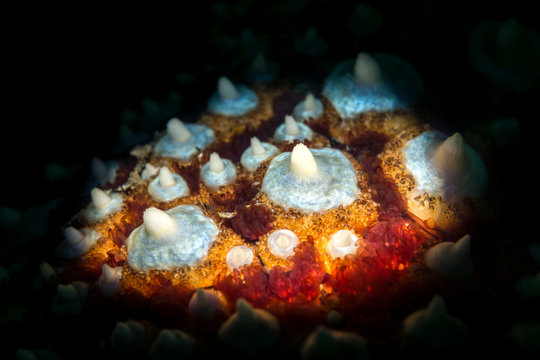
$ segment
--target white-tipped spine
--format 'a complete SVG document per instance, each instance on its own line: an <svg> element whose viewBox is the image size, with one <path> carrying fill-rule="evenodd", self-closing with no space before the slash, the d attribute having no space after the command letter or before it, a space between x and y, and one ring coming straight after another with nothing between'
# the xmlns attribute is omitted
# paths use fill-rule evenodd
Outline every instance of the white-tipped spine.
<svg viewBox="0 0 540 360"><path fill-rule="evenodd" d="M294 117L290 115L286 115L284 120L285 128L285 134L293 136L299 134L300 130L297 123L294 118Z"/></svg>
<svg viewBox="0 0 540 360"><path fill-rule="evenodd" d="M177 229L177 225L172 217L164 211L158 209L154 207L150 207L144 211L143 216L143 220L145 228L148 234L152 237L158 239L162 239L167 238L172 236L176 233Z"/></svg>
<svg viewBox="0 0 540 360"><path fill-rule="evenodd" d="M258 138L254 137L252 137L251 140L251 150L253 155L258 156L263 155L267 152L266 151Z"/></svg>
<svg viewBox="0 0 540 360"><path fill-rule="evenodd" d="M316 162L314 157L310 150L305 145L300 143L294 147L291 153L290 158L290 168L291 172L297 176L302 177L313 176L317 175L318 170Z"/></svg>
<svg viewBox="0 0 540 360"><path fill-rule="evenodd" d="M71 245L76 245L80 243L84 240L84 234L80 231L75 228L70 226L65 229L64 234L66 241Z"/></svg>
<svg viewBox="0 0 540 360"><path fill-rule="evenodd" d="M210 171L217 173L221 173L225 168L223 161L219 155L215 152L210 155L209 163L209 167Z"/></svg>
<svg viewBox="0 0 540 360"><path fill-rule="evenodd" d="M118 293L120 286L120 282L122 275L122 267L112 267L107 264L103 264L102 269L102 273L98 281L98 286L105 297L110 297Z"/></svg>
<svg viewBox="0 0 540 360"><path fill-rule="evenodd" d="M191 139L192 135L184 123L177 118L173 118L167 122L167 133L172 140L178 142L182 143L186 142Z"/></svg>
<svg viewBox="0 0 540 360"><path fill-rule="evenodd" d="M317 106L315 98L312 93L308 93L303 103L303 107L304 111L315 111L317 110Z"/></svg>
<svg viewBox="0 0 540 360"><path fill-rule="evenodd" d="M364 85L368 85L373 84L380 81L381 76L380 72L380 68L376 61L373 58L373 57L366 53L359 53L355 61L354 68L354 75L357 82Z"/></svg>
<svg viewBox="0 0 540 360"><path fill-rule="evenodd" d="M232 99L236 98L238 96L238 92L236 88L232 82L227 78L227 77L223 76L219 78L218 83L218 94L220 98L229 100Z"/></svg>
<svg viewBox="0 0 540 360"><path fill-rule="evenodd" d="M467 167L467 155L465 150L465 146L462 135L456 132L456 133L444 140L436 149L432 157L432 161L436 167L446 173L453 174L458 174Z"/></svg>
<svg viewBox="0 0 540 360"><path fill-rule="evenodd" d="M166 167L161 167L159 173L158 177L159 184L162 188L166 188L174 186L176 183L174 178L170 170Z"/></svg>
<svg viewBox="0 0 540 360"><path fill-rule="evenodd" d="M109 205L112 199L111 198L107 193L102 190L98 188L92 188L91 193L92 203L95 208L99 210L104 209Z"/></svg>

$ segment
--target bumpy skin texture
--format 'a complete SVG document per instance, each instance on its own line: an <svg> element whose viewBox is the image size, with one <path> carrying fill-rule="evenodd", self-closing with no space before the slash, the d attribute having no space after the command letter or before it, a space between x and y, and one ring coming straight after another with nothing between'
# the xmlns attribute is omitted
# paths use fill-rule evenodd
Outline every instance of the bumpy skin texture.
<svg viewBox="0 0 540 360"><path fill-rule="evenodd" d="M191 134L191 138L185 142L179 142L172 140L167 133L155 144L154 151L162 156L178 159L184 161L188 161L195 155L214 141L214 134L213 130L206 126L198 124L184 124Z"/></svg>
<svg viewBox="0 0 540 360"><path fill-rule="evenodd" d="M466 167L467 173L452 177L439 171L432 163L431 158L437 146L443 142L446 138L444 134L433 131L428 131L407 142L403 150L405 161L405 165L414 177L416 184L416 188L421 192L426 192L432 195L441 196L445 199L460 199L466 196L479 197L485 192L487 185L487 172L484 164L482 160L474 150L465 145L465 149L469 163Z"/></svg>
<svg viewBox="0 0 540 360"><path fill-rule="evenodd" d="M224 170L218 173L210 170L210 164L208 163L203 166L201 170L201 176L202 180L206 186L210 189L216 189L222 186L231 184L235 181L236 177L236 169L234 164L230 160L226 159L222 159L224 166Z"/></svg>
<svg viewBox="0 0 540 360"><path fill-rule="evenodd" d="M322 93L333 105L342 118L351 118L363 113L371 111L391 111L399 109L405 109L419 100L423 93L423 86L420 78L412 66L402 60L386 54L377 54L373 56L381 68L382 76L381 81L371 84L361 84L357 82L353 73L354 61L348 60L338 65L332 72L328 78Z"/></svg>
<svg viewBox="0 0 540 360"><path fill-rule="evenodd" d="M186 182L180 175L176 174L172 174L175 182L174 186L166 187L162 187L159 183L159 177L154 178L150 183L148 189L148 193L154 200L162 202L167 202L173 200L177 198L183 197L189 194L189 188Z"/></svg>
<svg viewBox="0 0 540 360"><path fill-rule="evenodd" d="M247 170L251 172L255 171L262 162L267 159L279 152L278 148L270 143L265 142L261 144L265 150L265 153L258 155L254 155L252 151L251 147L248 147L242 154L240 161L243 167Z"/></svg>
<svg viewBox="0 0 540 360"><path fill-rule="evenodd" d="M95 208L91 203L90 206L87 210L86 215L87 220L91 223L96 223L101 221L119 211L122 207L123 202L121 194L115 193L109 194L111 200L109 204L103 209L99 209Z"/></svg>
<svg viewBox="0 0 540 360"><path fill-rule="evenodd" d="M317 176L300 178L290 172L289 165L291 153L287 152L276 156L270 164L263 181L262 191L269 195L270 200L286 208L298 209L307 212L313 212L322 211L334 208L340 205L346 206L351 204L357 197L359 191L358 189L355 170L349 160L338 150L327 148L311 150L317 164L318 172Z"/></svg>
<svg viewBox="0 0 540 360"><path fill-rule="evenodd" d="M299 133L293 135L285 133L285 124L280 125L276 130L274 137L278 142L283 142L287 141L292 142L295 140L303 141L307 140L311 140L313 136L313 131L306 125L302 123L296 122L299 129Z"/></svg>
<svg viewBox="0 0 540 360"><path fill-rule="evenodd" d="M315 104L316 108L313 110L305 110L304 107L304 101L300 102L295 108L293 112L294 118L300 121L306 121L310 119L310 118L315 119L316 119L322 115L324 108L322 103L319 99L315 99Z"/></svg>
<svg viewBox="0 0 540 360"><path fill-rule="evenodd" d="M127 240L128 255L127 259L130 266L139 271L147 271L151 269L169 269L189 265L194 265L204 257L219 231L213 220L204 215L199 207L191 205L181 205L168 210L167 213L172 216L178 226L178 233L165 239L155 239L149 236L143 225L135 229Z"/></svg>
<svg viewBox="0 0 540 360"><path fill-rule="evenodd" d="M208 110L213 113L229 116L238 116L243 115L251 111L258 105L259 101L256 94L248 88L242 85L238 85L236 88L238 92L238 96L232 99L222 99L217 92L213 94L209 102Z"/></svg>

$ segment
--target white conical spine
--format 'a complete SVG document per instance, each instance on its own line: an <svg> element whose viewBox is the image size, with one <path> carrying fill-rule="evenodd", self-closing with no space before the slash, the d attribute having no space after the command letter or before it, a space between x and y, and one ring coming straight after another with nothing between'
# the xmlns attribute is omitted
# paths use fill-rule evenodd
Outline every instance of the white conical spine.
<svg viewBox="0 0 540 360"><path fill-rule="evenodd" d="M373 58L373 57L366 53L359 53L355 61L354 68L354 74L355 78L358 83L367 85L376 83L380 80L381 76L380 72L380 68L376 61Z"/></svg>
<svg viewBox="0 0 540 360"><path fill-rule="evenodd" d="M167 132L170 138L174 141L182 143L188 141L192 136L190 132L183 122L176 118L172 118L174 119L169 120L167 124Z"/></svg>
<svg viewBox="0 0 540 360"><path fill-rule="evenodd" d="M107 193L102 190L98 188L92 188L91 193L92 203L95 208L99 210L107 207L111 201L110 197Z"/></svg>
<svg viewBox="0 0 540 360"><path fill-rule="evenodd" d="M467 168L467 156L463 139L460 133L455 133L440 144L432 156L432 162L437 168L446 173L453 174L458 174Z"/></svg>
<svg viewBox="0 0 540 360"><path fill-rule="evenodd" d="M284 122L285 126L285 134L290 135L297 135L300 131L298 125L295 120L291 115L286 115L285 118Z"/></svg>
<svg viewBox="0 0 540 360"><path fill-rule="evenodd" d="M210 171L218 173L221 173L225 168L223 161L220 157L216 152L215 152L210 155L209 163L209 167Z"/></svg>
<svg viewBox="0 0 540 360"><path fill-rule="evenodd" d="M166 238L172 236L176 233L177 229L177 225L172 217L167 213L154 207L150 207L144 211L143 216L143 220L145 228L148 234L152 237L157 239Z"/></svg>
<svg viewBox="0 0 540 360"><path fill-rule="evenodd" d="M251 140L251 150L253 155L257 155L256 156L265 154L266 151L258 138L254 137L252 137Z"/></svg>
<svg viewBox="0 0 540 360"><path fill-rule="evenodd" d="M164 188L172 187L176 184L175 180L170 170L166 167L161 167L158 177L159 185Z"/></svg>
<svg viewBox="0 0 540 360"><path fill-rule="evenodd" d="M229 99L228 100L236 98L238 96L238 92L236 88L232 82L227 78L227 77L223 76L219 78L218 83L218 93L220 97L220 98L225 99Z"/></svg>
<svg viewBox="0 0 540 360"><path fill-rule="evenodd" d="M315 98L312 93L308 93L303 103L303 107L304 111L313 111L317 110L317 106Z"/></svg>
<svg viewBox="0 0 540 360"><path fill-rule="evenodd" d="M65 229L64 233L65 239L66 239L68 243L74 245L79 243L84 240L84 234L75 228L73 227L69 227Z"/></svg>
<svg viewBox="0 0 540 360"><path fill-rule="evenodd" d="M290 160L290 168L291 172L297 176L301 177L310 176L315 176L318 172L316 163L312 153L305 145L300 143L296 145L293 149L291 153Z"/></svg>

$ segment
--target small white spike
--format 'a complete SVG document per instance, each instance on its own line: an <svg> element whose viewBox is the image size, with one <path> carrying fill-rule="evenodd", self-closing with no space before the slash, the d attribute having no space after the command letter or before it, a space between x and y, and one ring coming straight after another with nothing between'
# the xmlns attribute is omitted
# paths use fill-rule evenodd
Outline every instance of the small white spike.
<svg viewBox="0 0 540 360"><path fill-rule="evenodd" d="M154 207L150 207L144 211L143 216L143 220L145 228L148 234L152 237L158 239L166 238L174 235L177 229L177 225L169 214L164 211L158 209Z"/></svg>
<svg viewBox="0 0 540 360"><path fill-rule="evenodd" d="M219 96L223 99L228 99L228 100L236 98L238 96L238 92L236 88L232 82L231 82L227 77L223 76L219 78L218 83L218 92Z"/></svg>
<svg viewBox="0 0 540 360"><path fill-rule="evenodd" d="M103 264L102 269L102 276L103 276L105 280L109 281L113 279L115 277L116 273L115 269L107 264Z"/></svg>
<svg viewBox="0 0 540 360"><path fill-rule="evenodd" d="M122 277L122 267L112 267L107 264L103 264L102 269L102 273L98 281L98 286L105 297L110 297L116 294L119 290L121 277Z"/></svg>
<svg viewBox="0 0 540 360"><path fill-rule="evenodd" d="M218 173L221 173L225 168L223 161L220 157L216 152L215 152L210 155L209 163L209 167L210 171Z"/></svg>
<svg viewBox="0 0 540 360"><path fill-rule="evenodd" d="M295 135L299 134L300 131L298 125L292 115L286 115L285 118L284 122L285 126L285 134L290 135Z"/></svg>
<svg viewBox="0 0 540 360"><path fill-rule="evenodd" d="M177 118L173 118L168 121L167 126L167 132L170 138L174 141L182 143L188 141L192 136L190 132L187 128L184 123Z"/></svg>
<svg viewBox="0 0 540 360"><path fill-rule="evenodd" d="M255 137L252 137L251 140L251 150L253 155L257 155L256 156L265 154L266 151L262 145L259 139Z"/></svg>
<svg viewBox="0 0 540 360"><path fill-rule="evenodd" d="M303 107L304 111L313 111L317 110L317 106L315 98L312 93L308 93L303 103Z"/></svg>
<svg viewBox="0 0 540 360"><path fill-rule="evenodd" d="M376 61L373 58L373 57L366 53L359 53L355 61L354 68L354 74L355 78L358 83L367 85L376 83L380 80L381 76L380 72L380 68Z"/></svg>
<svg viewBox="0 0 540 360"><path fill-rule="evenodd" d="M92 203L95 208L99 210L103 209L107 207L111 201L111 198L107 193L102 190L98 188L92 188L91 193Z"/></svg>
<svg viewBox="0 0 540 360"><path fill-rule="evenodd" d="M317 165L314 158L312 153L305 145L300 143L295 146L292 151L290 157L290 169L292 173L300 177L317 175Z"/></svg>
<svg viewBox="0 0 540 360"><path fill-rule="evenodd" d="M167 188L175 185L176 183L174 178L170 170L166 167L161 167L159 173L159 185L163 188Z"/></svg>
<svg viewBox="0 0 540 360"><path fill-rule="evenodd" d="M435 166L444 172L452 174L457 174L467 167L467 156L463 139L460 133L455 133L440 144L433 154L432 161Z"/></svg>
<svg viewBox="0 0 540 360"><path fill-rule="evenodd" d="M65 238L69 244L74 245L80 243L84 238L84 234L75 228L73 227L69 227L65 229L64 234Z"/></svg>

